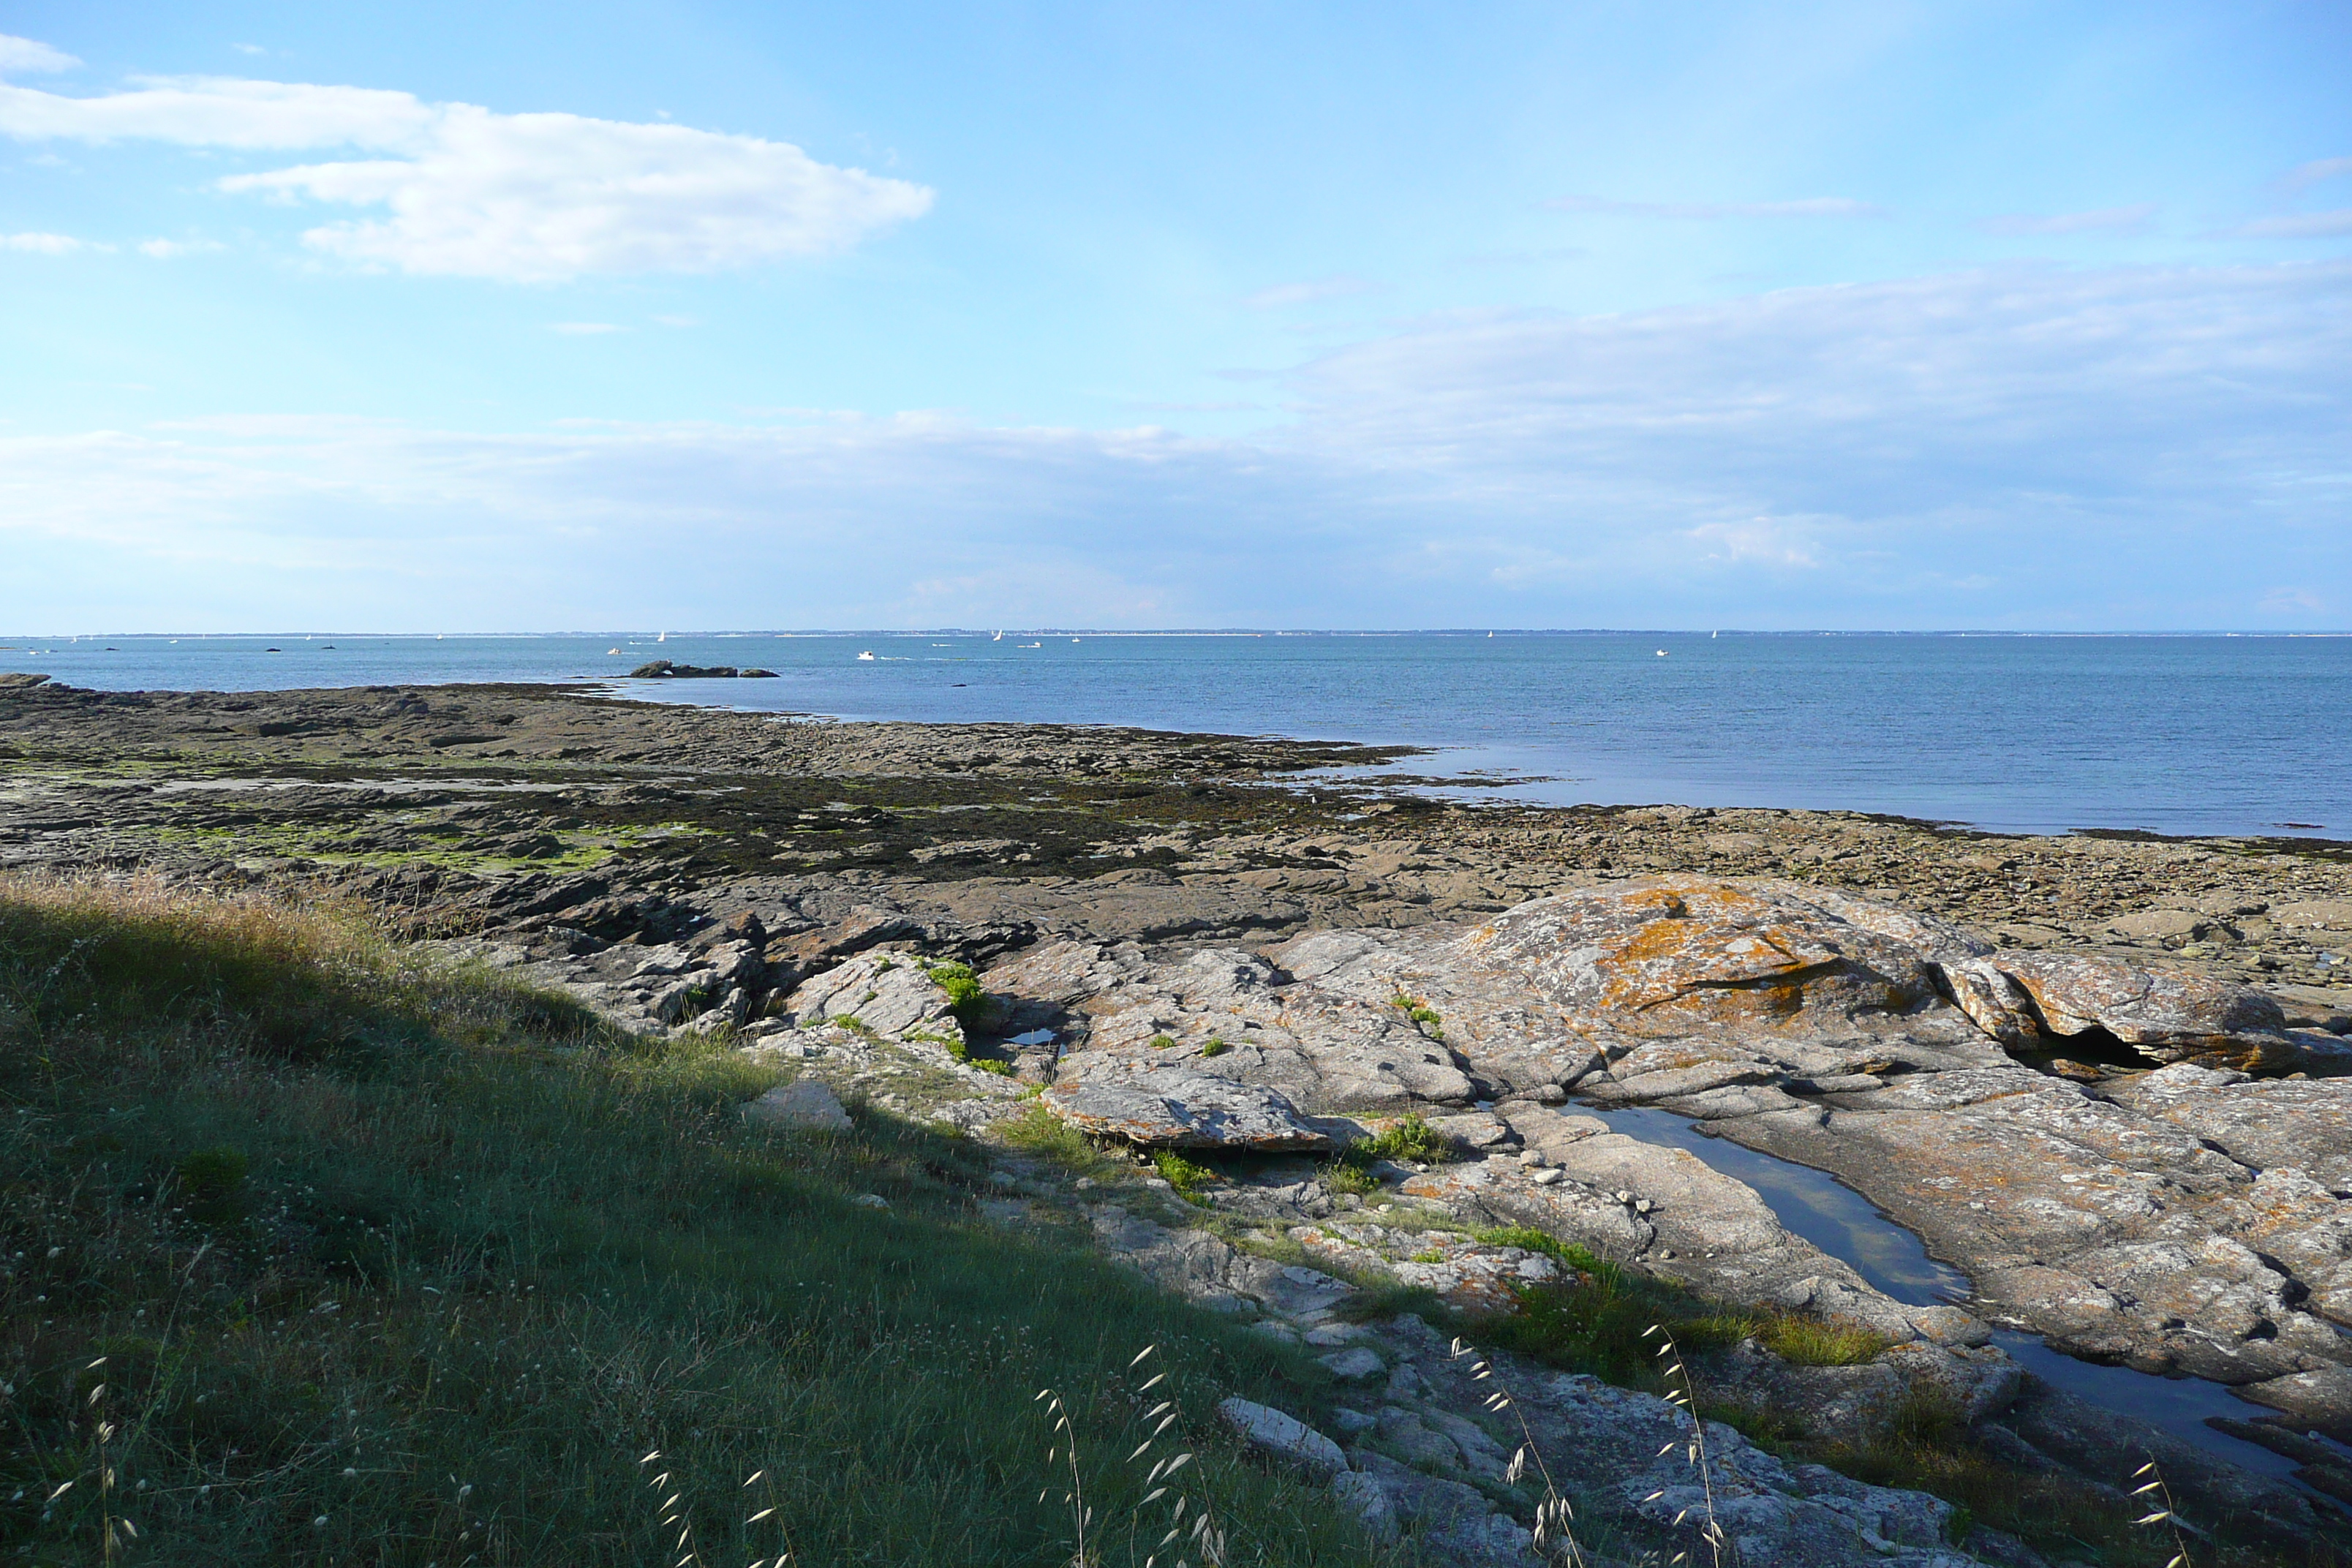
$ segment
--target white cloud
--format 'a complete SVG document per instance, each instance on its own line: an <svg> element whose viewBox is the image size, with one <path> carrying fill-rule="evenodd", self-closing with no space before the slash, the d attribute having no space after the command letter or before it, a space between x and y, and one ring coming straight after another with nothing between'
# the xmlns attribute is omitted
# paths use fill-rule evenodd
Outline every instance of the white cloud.
<svg viewBox="0 0 2352 1568"><path fill-rule="evenodd" d="M551 322L548 330L564 335L600 335L618 332L625 330L614 323L589 321Z"/></svg>
<svg viewBox="0 0 2352 1568"><path fill-rule="evenodd" d="M2327 237L2352 234L2352 207L2322 212L2280 216L2251 221L2225 232L2233 237Z"/></svg>
<svg viewBox="0 0 2352 1568"><path fill-rule="evenodd" d="M72 237L47 232L25 232L0 236L0 250L52 255L62 255L90 248L104 248Z"/></svg>
<svg viewBox="0 0 2352 1568"><path fill-rule="evenodd" d="M1250 308L1259 310L1278 309L1363 293L1376 287L1366 279L1342 275L1325 279L1288 283L1262 289L1244 297L1241 302Z"/></svg>
<svg viewBox="0 0 2352 1568"><path fill-rule="evenodd" d="M502 114L466 103L425 104L406 92L213 78L151 79L130 91L79 98L0 84L0 132L24 140L149 141L253 151L350 148L375 154L225 177L220 190L384 210L385 216L330 223L304 233L306 246L352 261L415 272L545 281L592 273L698 272L749 267L843 249L876 231L928 211L933 194L921 185L819 163L791 144L675 125L621 122L559 113Z"/></svg>
<svg viewBox="0 0 2352 1568"><path fill-rule="evenodd" d="M101 142L123 140L152 140L185 145L268 151L349 146L388 151L420 151L429 146L438 110L404 92L218 78L150 78L133 90L89 97L75 97L0 84L0 132L23 140L66 140Z"/></svg>
<svg viewBox="0 0 2352 1568"><path fill-rule="evenodd" d="M0 625L60 617L100 625L288 622L545 627L602 624L868 626L975 623L2160 627L2339 624L2352 568L2351 498L2352 263L2204 268L2006 268L1596 318L1514 312L1446 319L1325 354L1282 376L1297 421L1245 439L1192 438L1164 430L999 429L932 415L875 418L822 411L779 424L590 424L496 436L347 419L255 417L75 437L0 435L0 551L25 571L0 574Z"/></svg>
<svg viewBox="0 0 2352 1568"><path fill-rule="evenodd" d="M72 69L83 63L76 58L40 42L0 33L0 77L16 73L55 73Z"/></svg>
<svg viewBox="0 0 2352 1568"><path fill-rule="evenodd" d="M2153 203L2057 215L2006 215L1982 219L1977 226L1989 233L2004 236L2057 236L2099 231L2134 233L2146 231L2158 208Z"/></svg>
<svg viewBox="0 0 2352 1568"><path fill-rule="evenodd" d="M1885 209L1874 204L1844 197L1818 197L1770 202L1719 203L1670 203L1620 201L1587 195L1572 195L1549 200L1545 205L1562 212L1704 220L1748 217L1789 217L1877 218L1890 216Z"/></svg>
<svg viewBox="0 0 2352 1568"><path fill-rule="evenodd" d="M139 242L136 247L141 253L153 258L168 259L196 253L217 251L226 248L219 242L205 240L178 240L158 237Z"/></svg>
<svg viewBox="0 0 2352 1568"><path fill-rule="evenodd" d="M245 42L233 42L229 47L237 52L249 56L262 56L268 52L265 47Z"/></svg>

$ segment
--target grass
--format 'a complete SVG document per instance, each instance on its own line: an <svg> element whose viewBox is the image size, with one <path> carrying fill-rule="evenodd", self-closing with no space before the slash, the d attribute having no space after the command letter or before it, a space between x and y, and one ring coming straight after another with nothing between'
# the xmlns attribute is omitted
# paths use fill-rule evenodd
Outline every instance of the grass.
<svg viewBox="0 0 2352 1568"><path fill-rule="evenodd" d="M1174 1387L1196 1413L1227 1392L1310 1413L1319 1375L1293 1351L1156 1293L1053 1233L1006 1232L977 1218L989 1150L870 1114L847 1134L774 1134L744 1127L736 1108L775 1079L711 1043L653 1044L611 1032L562 1001L413 961L351 914L125 888L0 881L0 1535L19 1563L60 1563L110 1560L158 1563L671 1563L681 1531L708 1563L776 1558L789 1535L796 1563L1033 1564L1068 1560L1069 1518L1039 1499L1045 1430L1031 1396L1049 1384L1092 1434L1086 1490L1106 1521L1130 1517L1142 1478L1118 1466L1152 1401ZM1203 1431L1189 1446L1239 1563L1355 1564L1375 1554L1318 1493L1257 1470ZM1129 1360L1155 1342L1169 1381L1147 1398ZM1097 1526L1104 1563L1126 1563L1128 1536Z"/></svg>

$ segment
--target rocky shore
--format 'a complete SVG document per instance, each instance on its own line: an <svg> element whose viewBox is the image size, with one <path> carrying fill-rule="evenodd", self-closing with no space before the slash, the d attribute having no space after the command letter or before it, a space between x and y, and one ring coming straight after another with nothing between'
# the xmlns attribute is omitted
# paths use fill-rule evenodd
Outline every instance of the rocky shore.
<svg viewBox="0 0 2352 1568"><path fill-rule="evenodd" d="M105 695L0 675L0 868L152 873L216 885L277 884L365 900L410 935L562 989L633 1029L709 1034L794 1075L747 1114L787 1127L861 1105L995 1137L1038 1110L1108 1145L1212 1162L1188 1194L1132 1160L1081 1173L1006 1146L1001 1223L1076 1226L1171 1288L1317 1345L1355 1397L1316 1462L1364 1517L1464 1563L1532 1561L1499 1483L1513 1445L1424 1320L1350 1308L1412 1290L1471 1315L1511 1310L1526 1288L1583 1289L1595 1259L1735 1307L1867 1333L1866 1358L1810 1365L1750 1339L1707 1354L1695 1374L1725 1404L1819 1432L1885 1429L1933 1397L2014 1471L2110 1498L2154 1454L2195 1526L2280 1544L2341 1538L2352 1523L2352 846L2291 840L1999 837L1851 814L1448 804L1374 779L1410 755L1333 743L1049 726L845 724L624 702L586 691L518 687ZM1503 1360L1540 1437L1588 1477L1625 1555L1688 1540L1686 1491L1710 1480L1740 1563L2044 1561L1934 1498L1790 1462L1712 1422L1706 1467L1657 1455L1682 1416L1652 1394ZM1900 1301L1790 1229L1755 1190L1689 1153L1614 1131L1591 1108L1662 1108L1745 1146L1835 1174L1916 1234L1973 1288L1958 1302ZM2246 1401L2232 1433L2293 1461L2295 1479L2263 1475L2040 1384L1991 1342L1994 1326L2028 1329L2078 1356L2231 1384ZM1410 1123L1435 1142L1371 1164L1336 1157Z"/></svg>

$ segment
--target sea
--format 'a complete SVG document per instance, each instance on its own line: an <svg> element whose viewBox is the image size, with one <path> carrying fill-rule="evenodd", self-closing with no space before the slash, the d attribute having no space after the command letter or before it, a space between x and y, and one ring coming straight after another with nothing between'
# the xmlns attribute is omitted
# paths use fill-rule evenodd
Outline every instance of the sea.
<svg viewBox="0 0 2352 1568"><path fill-rule="evenodd" d="M1400 743L1433 751L1366 775L1412 773L1450 796L1542 802L1844 809L2015 832L2136 830L2178 835L2352 839L2352 636L1404 632L1113 633L1076 631L624 633L532 636L0 637L0 666L95 689L263 689L454 682L596 682L630 696L745 710L926 722L1040 721ZM776 679L633 681L628 671L652 659L773 669Z"/></svg>

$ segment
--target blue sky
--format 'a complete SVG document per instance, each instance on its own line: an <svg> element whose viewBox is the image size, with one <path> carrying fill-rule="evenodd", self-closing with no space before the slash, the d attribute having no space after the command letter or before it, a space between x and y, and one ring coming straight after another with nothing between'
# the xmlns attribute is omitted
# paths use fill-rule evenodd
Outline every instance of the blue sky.
<svg viewBox="0 0 2352 1568"><path fill-rule="evenodd" d="M2352 620L2352 13L2330 5L1031 5L11 4L0 26L0 624L29 631L320 627L411 630L977 625L2347 628Z"/></svg>

